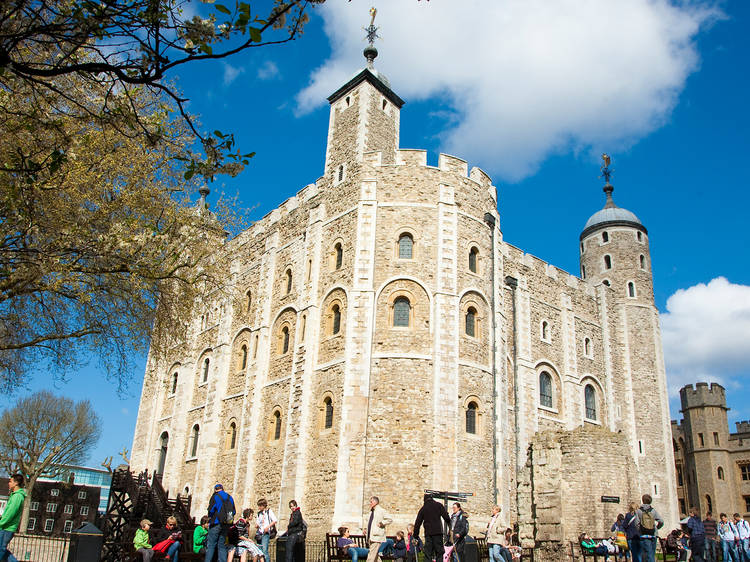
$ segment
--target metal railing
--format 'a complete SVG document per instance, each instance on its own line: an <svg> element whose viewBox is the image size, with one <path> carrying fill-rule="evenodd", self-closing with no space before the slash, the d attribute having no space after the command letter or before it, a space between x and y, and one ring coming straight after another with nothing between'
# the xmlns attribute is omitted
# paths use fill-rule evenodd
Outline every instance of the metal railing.
<svg viewBox="0 0 750 562"><path fill-rule="evenodd" d="M40 562L65 562L67 559L70 540L70 535L58 537L39 535L15 534L9 544L8 548L19 561Z"/></svg>

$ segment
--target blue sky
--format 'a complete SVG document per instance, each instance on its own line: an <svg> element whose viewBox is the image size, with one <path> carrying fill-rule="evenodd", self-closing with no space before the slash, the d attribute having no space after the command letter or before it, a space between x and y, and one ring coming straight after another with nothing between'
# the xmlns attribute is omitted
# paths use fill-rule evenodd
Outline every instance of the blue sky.
<svg viewBox="0 0 750 562"><path fill-rule="evenodd" d="M394 91L407 101L401 113L401 147L428 149L428 163L436 164L438 152L454 153L491 174L497 186L503 239L569 272L578 273L578 237L586 219L603 205L598 157L604 151L613 156L615 203L636 213L649 230L656 302L661 313L673 419L680 415L674 390L691 381L713 379L727 386L730 422L750 418L746 387L750 380L750 272L748 261L748 173L743 164L750 150L747 59L750 52L750 4L746 2L679 2L635 0L567 3L564 13L556 2L476 0L470 12L464 3L441 1L382 0L377 3L381 39L376 67L390 78ZM206 130L233 131L243 152L258 151L249 168L236 179L218 179L211 191L234 195L257 219L322 174L328 119L326 97L363 65L362 49L369 2L333 0L316 10L302 38L290 44L243 53L227 61L203 63L174 76ZM123 397L91 366L54 387L63 395L91 399L103 421L102 440L89 461L93 465L131 445L143 373L142 358ZM50 385L50 373L40 371L29 390Z"/></svg>

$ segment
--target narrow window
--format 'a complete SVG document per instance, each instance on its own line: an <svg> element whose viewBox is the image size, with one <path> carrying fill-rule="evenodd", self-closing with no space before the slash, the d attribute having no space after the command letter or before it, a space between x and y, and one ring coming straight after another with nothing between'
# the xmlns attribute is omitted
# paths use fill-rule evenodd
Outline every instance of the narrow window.
<svg viewBox="0 0 750 562"><path fill-rule="evenodd" d="M476 424L477 406L476 402L469 402L466 412L466 432L470 434L476 434Z"/></svg>
<svg viewBox="0 0 750 562"><path fill-rule="evenodd" d="M585 415L586 419L593 420L597 420L596 395L596 391L592 385L589 384L585 386Z"/></svg>
<svg viewBox="0 0 750 562"><path fill-rule="evenodd" d="M176 371L173 375L172 379L172 383L171 394L175 394L177 389L178 378L178 374Z"/></svg>
<svg viewBox="0 0 750 562"><path fill-rule="evenodd" d="M286 292L287 294L291 293L292 287L292 274L291 269L287 269L285 273L286 279Z"/></svg>
<svg viewBox="0 0 750 562"><path fill-rule="evenodd" d="M274 440L279 440L281 433L281 415L279 411L275 411L274 414Z"/></svg>
<svg viewBox="0 0 750 562"><path fill-rule="evenodd" d="M640 243L642 240L642 234L639 230L637 233L637 239Z"/></svg>
<svg viewBox="0 0 750 562"><path fill-rule="evenodd" d="M717 469L717 476L719 480L724 480L724 471L722 467L720 465Z"/></svg>
<svg viewBox="0 0 750 562"><path fill-rule="evenodd" d="M605 243L609 241L609 239L608 232L604 231L603 233L602 231L602 241Z"/></svg>
<svg viewBox="0 0 750 562"><path fill-rule="evenodd" d="M342 165L340 165L338 169L338 182L340 182L343 180L344 176L344 166Z"/></svg>
<svg viewBox="0 0 750 562"><path fill-rule="evenodd" d="M628 296L632 298L634 298L636 296L635 291L635 286L633 282L628 282Z"/></svg>
<svg viewBox="0 0 750 562"><path fill-rule="evenodd" d="M584 265L582 265L581 268L582 274L582 278L585 279L586 277L586 270Z"/></svg>
<svg viewBox="0 0 750 562"><path fill-rule="evenodd" d="M541 329L541 339L547 341L549 341L549 324L546 320L542 322Z"/></svg>
<svg viewBox="0 0 750 562"><path fill-rule="evenodd" d="M638 440L638 442L639 454L643 455L643 444L642 440Z"/></svg>
<svg viewBox="0 0 750 562"><path fill-rule="evenodd" d="M706 511L713 511L712 501L711 496L707 494L705 497L706 501Z"/></svg>
<svg viewBox="0 0 750 562"><path fill-rule="evenodd" d="M605 269L609 270L610 269L612 268L612 263L611 258L609 255L605 255L604 257L604 261Z"/></svg>
<svg viewBox="0 0 750 562"><path fill-rule="evenodd" d="M384 99L382 102L382 109L385 110L387 106L387 101Z"/></svg>
<svg viewBox="0 0 750 562"><path fill-rule="evenodd" d="M252 291L248 290L245 295L245 309L246 313L249 313L251 309L252 300L251 296L251 292Z"/></svg>
<svg viewBox="0 0 750 562"><path fill-rule="evenodd" d="M311 278L312 264L312 260L310 258L307 263L306 277L306 281L308 281L309 282Z"/></svg>
<svg viewBox="0 0 750 562"><path fill-rule="evenodd" d="M303 341L305 340L306 326L306 315L303 315L301 319L300 336L300 340Z"/></svg>
<svg viewBox="0 0 750 562"><path fill-rule="evenodd" d="M706 446L705 445L704 442L704 438L703 433L698 433L699 442L699 446L702 447Z"/></svg>
<svg viewBox="0 0 750 562"><path fill-rule="evenodd" d="M413 259L413 239L411 235L405 233L400 235L398 242L398 255L399 259Z"/></svg>
<svg viewBox="0 0 750 562"><path fill-rule="evenodd" d="M653 495L658 497L658 488L657 484L653 484L654 492L654 494Z"/></svg>
<svg viewBox="0 0 750 562"><path fill-rule="evenodd" d="M584 244L582 243L580 243L580 252L583 253L584 251Z"/></svg>
<svg viewBox="0 0 750 562"><path fill-rule="evenodd" d="M476 323L476 309L469 307L466 313L465 322L465 332L467 336L475 337L476 333L475 327Z"/></svg>
<svg viewBox="0 0 750 562"><path fill-rule="evenodd" d="M719 440L719 436L717 432L713 432L714 444L717 446L721 445L720 444Z"/></svg>
<svg viewBox="0 0 750 562"><path fill-rule="evenodd" d="M237 430L236 423L232 420L229 427L229 449L234 450L236 445Z"/></svg>
<svg viewBox="0 0 750 562"><path fill-rule="evenodd" d="M241 365L240 369L243 370L246 368L247 364L248 355L248 351L247 347L244 343L241 348Z"/></svg>
<svg viewBox="0 0 750 562"><path fill-rule="evenodd" d="M203 369L203 375L202 382L207 382L209 373L210 361L209 357L204 360Z"/></svg>
<svg viewBox="0 0 750 562"><path fill-rule="evenodd" d="M285 326L282 330L282 354L287 353L289 350L289 328Z"/></svg>
<svg viewBox="0 0 750 562"><path fill-rule="evenodd" d="M684 484L682 469L683 468L679 467L677 469L677 480L678 486L682 487Z"/></svg>
<svg viewBox="0 0 750 562"><path fill-rule="evenodd" d="M346 106L349 107L350 105L350 98L348 95L346 98Z"/></svg>
<svg viewBox="0 0 750 562"><path fill-rule="evenodd" d="M539 381L539 393L540 405L551 409L553 404L552 389L552 382L551 375L545 371L540 374Z"/></svg>
<svg viewBox="0 0 750 562"><path fill-rule="evenodd" d="M193 458L197 456L199 436L200 430L198 423L192 427L191 446L190 457Z"/></svg>
<svg viewBox="0 0 750 562"><path fill-rule="evenodd" d="M393 310L393 327L409 327L409 319L411 307L409 300L405 297L399 297L394 301Z"/></svg>
<svg viewBox="0 0 750 562"><path fill-rule="evenodd" d="M339 333L340 329L341 318L341 314L339 305L334 305L332 308L332 334L334 335Z"/></svg>
<svg viewBox="0 0 750 562"><path fill-rule="evenodd" d="M645 257L644 255L640 255L639 258L640 267L641 269L645 269Z"/></svg>
<svg viewBox="0 0 750 562"><path fill-rule="evenodd" d="M335 246L335 269L337 270L342 267L343 257L343 248L341 243L337 243Z"/></svg>
<svg viewBox="0 0 750 562"><path fill-rule="evenodd" d="M477 273L477 259L479 251L477 247L471 247L469 254L469 270L474 273Z"/></svg>
<svg viewBox="0 0 750 562"><path fill-rule="evenodd" d="M326 397L324 401L325 411L324 428L327 429L331 428L333 423L333 408L332 401L330 397Z"/></svg>
<svg viewBox="0 0 750 562"><path fill-rule="evenodd" d="M259 337L257 333L255 335L253 347L253 359L257 359L257 354L259 341Z"/></svg>
<svg viewBox="0 0 750 562"><path fill-rule="evenodd" d="M591 355L591 342L590 338L586 337L584 340L584 355L588 357L592 356Z"/></svg>

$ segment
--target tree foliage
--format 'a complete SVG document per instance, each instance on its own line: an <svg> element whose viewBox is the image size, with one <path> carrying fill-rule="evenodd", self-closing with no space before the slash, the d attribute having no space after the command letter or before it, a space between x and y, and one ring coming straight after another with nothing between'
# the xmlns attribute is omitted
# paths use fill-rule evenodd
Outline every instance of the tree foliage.
<svg viewBox="0 0 750 562"><path fill-rule="evenodd" d="M198 173L208 178L219 172L237 173L253 153L242 154L236 147L233 134L203 134L185 109L186 101L167 80L169 73L186 64L224 58L247 50L290 41L300 34L308 18L308 7L324 0L297 0L235 1L233 5L226 5L209 0L198 2L179 0L11 0L0 3L0 78L7 80L0 87L8 89L8 76L14 84L31 85L43 95L44 89L61 94L57 78L75 75L86 81L95 82L102 95L93 103L80 105L72 98L65 112L69 116L84 118L104 118L119 131L139 135L151 143L157 142L163 133L159 126L141 117L136 99L143 88L170 97L187 127L202 142L204 158L187 158L187 176ZM44 162L53 166L60 150L47 154Z"/></svg>
<svg viewBox="0 0 750 562"><path fill-rule="evenodd" d="M56 396L48 391L40 391L17 401L14 406L4 411L0 419L0 462L7 474L20 473L27 479L26 489L30 498L36 481L41 477L56 478L65 472L64 465L84 464L88 454L99 440L101 422L88 400L76 402L68 398ZM30 502L25 503L20 529L26 529Z"/></svg>

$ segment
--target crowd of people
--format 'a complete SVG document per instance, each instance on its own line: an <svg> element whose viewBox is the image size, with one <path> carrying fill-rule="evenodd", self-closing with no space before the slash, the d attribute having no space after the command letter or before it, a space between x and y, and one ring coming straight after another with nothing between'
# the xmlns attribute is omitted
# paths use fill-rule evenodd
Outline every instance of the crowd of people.
<svg viewBox="0 0 750 562"><path fill-rule="evenodd" d="M724 562L750 562L750 524L735 512L731 518L725 513L721 513L717 522L711 512L707 512L705 519L701 520L698 508L692 507L689 516L680 522L680 528L672 530L666 537L666 554L675 554L678 561L718 562L720 550ZM602 540L594 540L586 533L580 534L579 539L582 550L587 553L602 555L606 561L610 555L621 560L632 560L632 562L654 562L659 531L664 525L663 519L653 507L651 496L647 494L642 497L642 505L638 508L634 502L630 504L628 513L619 515L611 528L613 535Z"/></svg>

